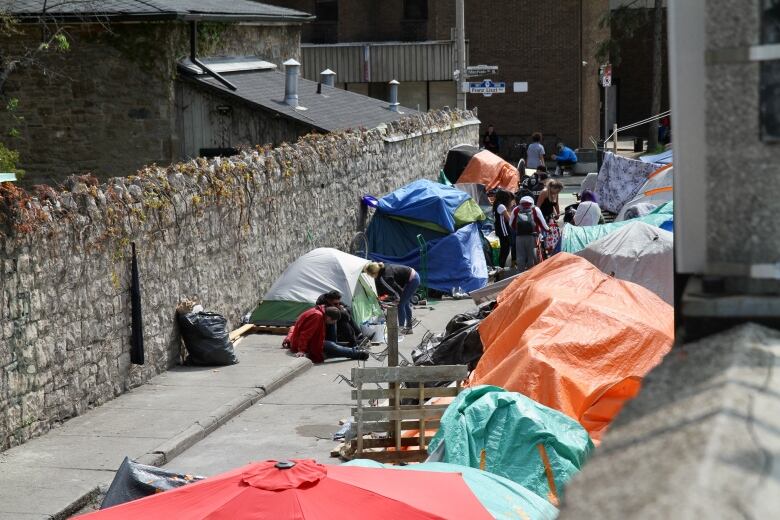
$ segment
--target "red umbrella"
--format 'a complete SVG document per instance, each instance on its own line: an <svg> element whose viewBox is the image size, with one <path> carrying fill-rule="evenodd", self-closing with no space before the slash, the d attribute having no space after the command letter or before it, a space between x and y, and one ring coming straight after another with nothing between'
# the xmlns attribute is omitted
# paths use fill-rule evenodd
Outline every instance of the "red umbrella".
<svg viewBox="0 0 780 520"><path fill-rule="evenodd" d="M488 519L493 518L472 493L460 474L421 471L404 472L388 469L321 465L312 460L294 460L289 462L270 461L255 463L176 489L79 517L85 520L99 520L139 518L146 520L162 519L193 520L247 520L251 519L340 520L359 518L375 520Z"/></svg>

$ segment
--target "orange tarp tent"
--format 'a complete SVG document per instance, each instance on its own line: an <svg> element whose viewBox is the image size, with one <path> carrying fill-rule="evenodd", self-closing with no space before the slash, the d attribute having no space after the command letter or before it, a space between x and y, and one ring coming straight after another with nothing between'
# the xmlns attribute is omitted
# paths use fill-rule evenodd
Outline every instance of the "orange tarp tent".
<svg viewBox="0 0 780 520"><path fill-rule="evenodd" d="M584 259L567 253L559 253L521 275L499 295L497 307L478 327L485 351L469 381L470 385L487 384L522 393L542 404L563 412L581 423L595 441L599 441L606 428L625 402L638 394L642 378L669 352L673 343L673 308L644 287L608 276Z"/></svg>
<svg viewBox="0 0 780 520"><path fill-rule="evenodd" d="M517 169L510 164L488 150L483 150L473 156L457 180L457 184L470 183L483 184L487 191L497 187L503 188L513 192L517 191L519 179L519 174Z"/></svg>

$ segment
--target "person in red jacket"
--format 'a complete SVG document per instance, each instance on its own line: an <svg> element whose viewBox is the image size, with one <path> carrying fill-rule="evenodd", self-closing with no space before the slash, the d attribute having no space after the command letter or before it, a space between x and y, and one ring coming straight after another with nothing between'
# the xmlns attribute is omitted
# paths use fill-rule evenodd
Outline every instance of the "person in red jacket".
<svg viewBox="0 0 780 520"><path fill-rule="evenodd" d="M318 305L301 314L297 319L294 325L289 338L289 348L298 357L308 356L313 363L320 363L329 358L344 357L357 360L365 360L369 357L367 352L344 346L332 341L326 340L326 325L335 324L341 316L341 311L335 307L326 307L322 305Z"/></svg>

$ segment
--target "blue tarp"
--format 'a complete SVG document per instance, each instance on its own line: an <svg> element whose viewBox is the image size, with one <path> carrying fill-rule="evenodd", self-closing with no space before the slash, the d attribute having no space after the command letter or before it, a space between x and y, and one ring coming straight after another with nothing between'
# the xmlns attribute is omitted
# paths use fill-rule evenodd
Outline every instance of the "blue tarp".
<svg viewBox="0 0 780 520"><path fill-rule="evenodd" d="M665 165L673 162L673 150L669 149L659 154L653 155L646 155L639 158L642 162L649 163L653 163Z"/></svg>
<svg viewBox="0 0 780 520"><path fill-rule="evenodd" d="M456 228L454 216L455 211L465 202L470 199L469 195L455 188L427 180L417 180L383 197L379 201L377 209L381 213L398 217L404 217L433 223L450 232L454 232Z"/></svg>
<svg viewBox="0 0 780 520"><path fill-rule="evenodd" d="M373 216L367 230L368 250L384 256L395 257L405 256L411 251L420 247L416 235L421 234L426 242L431 242L448 236L448 234L385 216L378 213Z"/></svg>
<svg viewBox="0 0 780 520"><path fill-rule="evenodd" d="M423 228L419 229L431 234L431 239L427 244L427 287L449 293L453 287L460 287L464 291L468 292L484 287L488 277L487 267L483 250L481 233L477 224L473 223L461 228L454 233L445 235ZM368 230L370 258L377 261L406 265L420 271L420 254L419 247L416 243L416 235L410 231L410 224L386 218L380 220L375 215ZM398 243L409 244L413 239L414 245L404 253L398 254Z"/></svg>

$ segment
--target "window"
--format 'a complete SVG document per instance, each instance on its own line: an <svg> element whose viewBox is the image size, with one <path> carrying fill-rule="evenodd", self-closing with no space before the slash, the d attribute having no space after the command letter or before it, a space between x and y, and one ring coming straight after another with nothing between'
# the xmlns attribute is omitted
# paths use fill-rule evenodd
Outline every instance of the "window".
<svg viewBox="0 0 780 520"><path fill-rule="evenodd" d="M404 20L415 20L420 21L428 19L428 0L404 0Z"/></svg>
<svg viewBox="0 0 780 520"><path fill-rule="evenodd" d="M762 138L766 142L780 142L780 59L770 59L761 62L760 91L760 122ZM762 45L780 44L780 0L763 0L761 40Z"/></svg>
<svg viewBox="0 0 780 520"><path fill-rule="evenodd" d="M334 22L338 21L338 0L316 0L315 9L316 22Z"/></svg>

